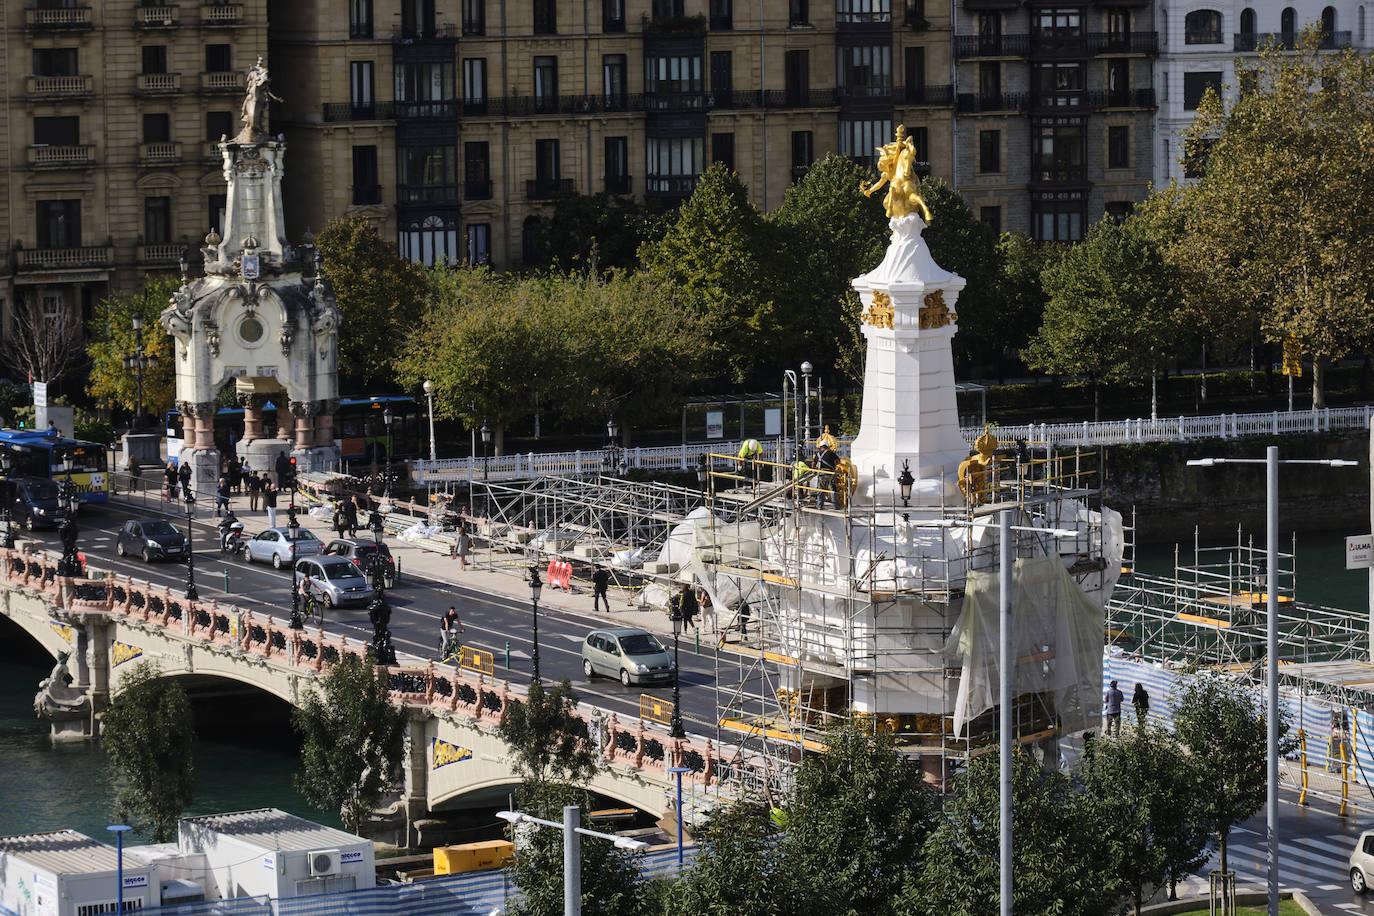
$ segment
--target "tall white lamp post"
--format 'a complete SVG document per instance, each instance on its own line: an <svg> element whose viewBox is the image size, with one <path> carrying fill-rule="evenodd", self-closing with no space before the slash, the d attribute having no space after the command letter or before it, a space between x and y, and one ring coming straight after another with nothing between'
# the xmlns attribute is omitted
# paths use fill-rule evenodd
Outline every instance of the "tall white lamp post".
<svg viewBox="0 0 1374 916"><path fill-rule="evenodd" d="M564 916L581 916L581 871L580 838L583 834L612 842L619 848L631 851L640 851L648 848L648 844L637 840L591 830L580 826L580 808L576 806L564 806L564 817L561 823L538 818L518 811L498 811L497 816L513 825L528 824L562 830L564 838Z"/></svg>
<svg viewBox="0 0 1374 916"><path fill-rule="evenodd" d="M431 462L436 460L437 456L434 423L434 385L432 381L426 379L423 384L423 390L427 400L429 437L429 458Z"/></svg>

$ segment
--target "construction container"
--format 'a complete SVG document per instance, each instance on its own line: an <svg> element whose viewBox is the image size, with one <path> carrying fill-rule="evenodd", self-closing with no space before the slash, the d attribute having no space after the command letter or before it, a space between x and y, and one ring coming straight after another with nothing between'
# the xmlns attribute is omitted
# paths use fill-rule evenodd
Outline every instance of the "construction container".
<svg viewBox="0 0 1374 916"><path fill-rule="evenodd" d="M442 847L436 847L433 851L434 875L456 874L505 867L514 858L514 843L504 840L493 840Z"/></svg>

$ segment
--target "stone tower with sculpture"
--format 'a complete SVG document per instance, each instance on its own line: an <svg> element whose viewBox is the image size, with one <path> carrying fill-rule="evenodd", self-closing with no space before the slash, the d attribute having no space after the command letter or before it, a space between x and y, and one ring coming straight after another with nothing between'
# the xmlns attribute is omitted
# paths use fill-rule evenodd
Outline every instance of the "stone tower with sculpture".
<svg viewBox="0 0 1374 916"><path fill-rule="evenodd" d="M282 193L286 145L284 137L269 134L270 78L260 58L247 77L240 133L219 143L227 191L223 236L212 230L204 241L204 276L193 280L183 259L182 284L161 316L161 324L174 337L176 401L185 423L184 447L179 459L191 463L198 497L213 493L222 457L215 440L214 421L222 389L232 381L237 402L244 410L244 434L234 447L256 469L270 470L279 454L291 453L301 471L320 470L337 463L339 455L331 421L338 404L338 332L341 316L324 276L321 259L309 234L297 248L286 240ZM268 402L276 406L276 434L269 436L263 413Z"/></svg>

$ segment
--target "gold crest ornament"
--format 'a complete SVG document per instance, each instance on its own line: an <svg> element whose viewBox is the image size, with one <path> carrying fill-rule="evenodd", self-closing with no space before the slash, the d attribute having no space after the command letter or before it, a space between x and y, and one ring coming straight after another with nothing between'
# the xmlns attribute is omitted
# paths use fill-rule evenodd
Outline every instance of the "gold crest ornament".
<svg viewBox="0 0 1374 916"><path fill-rule="evenodd" d="M838 440L832 433L828 424L823 427L823 433L816 439L816 447L827 447L833 450L838 450Z"/></svg>
<svg viewBox="0 0 1374 916"><path fill-rule="evenodd" d="M999 444L998 440L986 426L984 431L975 441L975 454L960 463L957 472L959 489L971 505L976 505L986 502L991 493L991 488L988 471L996 465L995 454Z"/></svg>
<svg viewBox="0 0 1374 916"><path fill-rule="evenodd" d="M919 177L916 171L917 153L913 139L906 134L905 125L898 124L895 141L876 148L879 155L877 166L881 178L872 185L865 181L861 185L860 191L868 198L887 183L888 189L883 202L888 218L900 218L913 214L920 214L928 225L933 218L920 192Z"/></svg>
<svg viewBox="0 0 1374 916"><path fill-rule="evenodd" d="M837 508L847 508L850 502L850 498L857 487L857 467L847 458L841 458L836 465L833 487Z"/></svg>
<svg viewBox="0 0 1374 916"><path fill-rule="evenodd" d="M892 329L894 325L895 309L889 295L881 290L875 290L872 295L872 304L863 312L862 321L871 326L882 329Z"/></svg>
<svg viewBox="0 0 1374 916"><path fill-rule="evenodd" d="M923 330L940 328L948 325L957 319L957 315L946 305L943 295L943 290L936 290L925 296L923 305L919 313L919 328Z"/></svg>

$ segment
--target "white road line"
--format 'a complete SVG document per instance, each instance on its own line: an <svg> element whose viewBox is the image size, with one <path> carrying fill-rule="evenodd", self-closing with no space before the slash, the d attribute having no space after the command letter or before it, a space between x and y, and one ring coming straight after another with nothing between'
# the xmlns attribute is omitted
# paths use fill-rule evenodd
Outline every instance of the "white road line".
<svg viewBox="0 0 1374 916"><path fill-rule="evenodd" d="M1343 863L1348 861L1349 856L1355 847L1353 842L1344 845L1340 845L1324 840L1308 837L1295 837L1292 842L1332 853Z"/></svg>

